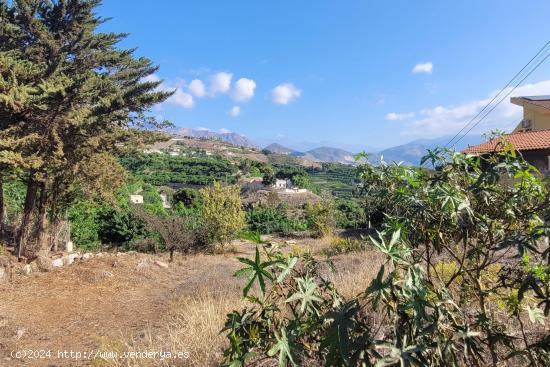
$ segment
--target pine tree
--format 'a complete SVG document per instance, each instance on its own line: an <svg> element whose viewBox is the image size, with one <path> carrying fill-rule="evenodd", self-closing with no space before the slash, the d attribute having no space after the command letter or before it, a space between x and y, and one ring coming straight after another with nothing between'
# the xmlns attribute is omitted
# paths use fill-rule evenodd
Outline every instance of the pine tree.
<svg viewBox="0 0 550 367"><path fill-rule="evenodd" d="M32 238L43 249L47 215L56 216L64 207L56 204L60 201L67 202L66 191L72 192L81 163L112 151L136 129L159 125L155 119L146 115L154 104L164 101L171 93L158 90L159 81L144 81L144 78L154 73L158 68L147 58L134 56L134 49L121 49L116 46L127 34L98 32L97 28L107 20L94 14L94 9L100 4L100 0L16 0L12 1L0 0L0 164L21 172L27 183L27 193L18 241L20 253ZM36 223L34 234L28 232L34 219Z"/></svg>

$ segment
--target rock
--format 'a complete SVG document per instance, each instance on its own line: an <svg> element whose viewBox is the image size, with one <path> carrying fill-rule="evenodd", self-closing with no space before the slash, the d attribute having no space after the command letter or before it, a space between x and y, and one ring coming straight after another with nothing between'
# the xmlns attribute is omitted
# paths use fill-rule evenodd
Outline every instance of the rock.
<svg viewBox="0 0 550 367"><path fill-rule="evenodd" d="M104 254L100 252L95 255L97 257L102 257Z"/></svg>
<svg viewBox="0 0 550 367"><path fill-rule="evenodd" d="M116 255L117 257L124 256L127 254L123 252L118 252Z"/></svg>
<svg viewBox="0 0 550 367"><path fill-rule="evenodd" d="M80 255L77 251L76 253L72 253L63 258L64 260L64 265L71 265L74 261L76 259L80 257Z"/></svg>
<svg viewBox="0 0 550 367"><path fill-rule="evenodd" d="M168 268L168 264L159 260L157 260L153 263L158 266L164 268Z"/></svg>
<svg viewBox="0 0 550 367"><path fill-rule="evenodd" d="M104 279L108 278L113 277L113 273L112 273L108 271L104 271L101 273L101 277Z"/></svg>
<svg viewBox="0 0 550 367"><path fill-rule="evenodd" d="M74 250L74 245L72 241L68 241L65 246L66 253L67 252L72 253Z"/></svg>
<svg viewBox="0 0 550 367"><path fill-rule="evenodd" d="M28 264L26 264L21 270L24 275L28 275L32 273L32 269L30 265Z"/></svg>
<svg viewBox="0 0 550 367"><path fill-rule="evenodd" d="M48 257L42 255L37 257L36 261L34 262L36 265L38 270L42 272L47 272L53 270L52 262L51 261Z"/></svg>
<svg viewBox="0 0 550 367"><path fill-rule="evenodd" d="M4 267L0 266L0 283L4 282L5 281L7 277L7 273Z"/></svg>
<svg viewBox="0 0 550 367"><path fill-rule="evenodd" d="M51 263L52 267L55 268L62 267L64 264L64 259L62 258L57 258L59 259L54 259Z"/></svg>
<svg viewBox="0 0 550 367"><path fill-rule="evenodd" d="M80 257L84 260L87 260L93 258L94 256L94 254L92 253L85 253Z"/></svg>
<svg viewBox="0 0 550 367"><path fill-rule="evenodd" d="M285 244L288 245L296 245L297 243L296 241L292 240L289 240L285 241Z"/></svg>

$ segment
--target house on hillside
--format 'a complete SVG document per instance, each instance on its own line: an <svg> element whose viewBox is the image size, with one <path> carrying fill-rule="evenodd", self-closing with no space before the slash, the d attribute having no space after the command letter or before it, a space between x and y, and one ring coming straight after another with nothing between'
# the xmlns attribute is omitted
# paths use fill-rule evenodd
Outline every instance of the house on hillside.
<svg viewBox="0 0 550 367"><path fill-rule="evenodd" d="M546 174L550 173L550 96L532 96L528 97L512 97L510 102L523 107L523 117L511 134L504 135L505 139L514 145L515 149L523 155L524 159L541 171ZM481 155L502 150L502 138L495 138L486 142L464 149L463 153Z"/></svg>
<svg viewBox="0 0 550 367"><path fill-rule="evenodd" d="M293 187L293 185L292 180L288 179L276 179L275 183L273 185L274 188L277 189L289 189Z"/></svg>

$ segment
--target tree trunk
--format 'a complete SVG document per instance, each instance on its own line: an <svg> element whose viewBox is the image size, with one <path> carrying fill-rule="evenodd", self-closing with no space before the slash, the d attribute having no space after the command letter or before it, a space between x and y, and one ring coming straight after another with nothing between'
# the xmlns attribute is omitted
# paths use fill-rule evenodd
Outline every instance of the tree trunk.
<svg viewBox="0 0 550 367"><path fill-rule="evenodd" d="M44 253L49 251L49 245L46 240L46 218L47 196L47 191L45 183L41 182L40 185L40 192L38 212L38 226L36 236L39 252Z"/></svg>
<svg viewBox="0 0 550 367"><path fill-rule="evenodd" d="M35 205L38 185L32 176L28 180L24 207L23 210L23 214L20 227L18 233L17 241L18 253L19 258L24 252L24 248L26 244L28 237L29 230L29 226Z"/></svg>
<svg viewBox="0 0 550 367"><path fill-rule="evenodd" d="M3 238L4 234L4 209L5 211L4 204L4 199L3 180L3 176L4 175L0 174L0 238Z"/></svg>

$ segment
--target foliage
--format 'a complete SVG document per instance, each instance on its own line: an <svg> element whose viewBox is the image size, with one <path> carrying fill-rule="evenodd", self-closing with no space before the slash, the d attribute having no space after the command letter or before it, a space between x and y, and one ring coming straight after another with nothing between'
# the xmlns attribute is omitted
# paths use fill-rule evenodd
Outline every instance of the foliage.
<svg viewBox="0 0 550 367"><path fill-rule="evenodd" d="M276 206L260 206L249 209L246 213L246 220L250 229L253 231L257 231L262 234L278 233L282 233L286 234L297 231L303 231L307 229L307 223L298 218L292 218L288 216L286 208L282 203Z"/></svg>
<svg viewBox="0 0 550 367"><path fill-rule="evenodd" d="M97 249L101 245L100 236L100 231L99 214L101 210L101 207L92 201L83 200L75 203L68 209L68 218L71 224L71 238L78 248L89 250Z"/></svg>
<svg viewBox="0 0 550 367"><path fill-rule="evenodd" d="M163 244L170 251L170 260L173 260L173 255L176 250L183 252L189 252L195 244L195 234L189 222L183 217L171 215L171 216L162 217L150 213L143 209L140 208L136 210L137 217L141 219L144 223L144 227L150 232L154 232L158 234Z"/></svg>
<svg viewBox="0 0 550 367"><path fill-rule="evenodd" d="M144 182L159 186L173 184L209 185L215 181L219 181L231 184L236 182L237 167L227 160L220 157L196 157L174 156L167 154L156 154L134 153L132 154L126 154L120 157L121 164L137 178L143 180Z"/></svg>
<svg viewBox="0 0 550 367"><path fill-rule="evenodd" d="M357 200L349 199L340 199L335 201L335 208L337 212L336 219L337 223L336 224L338 228L351 229L356 229L361 228L365 226L365 209L361 206Z"/></svg>
<svg viewBox="0 0 550 367"><path fill-rule="evenodd" d="M503 152L485 157L478 157L438 150L430 152L426 158L437 168L431 171L395 165L361 166L366 208L382 211L375 225L381 230L369 238L370 244L387 258L371 282L365 285L365 291L348 300L344 299L319 271L319 265L308 254L298 259L276 249L264 249L262 254L247 262L248 283L245 294L251 306L229 314L225 328L230 344L224 354L226 365L239 366L266 360L278 365L371 366L445 366L520 365L545 366L550 363L550 345L546 330L550 309L550 251L548 244L550 209L546 182L540 179L536 170L507 146ZM507 308L499 307L505 301Z"/></svg>
<svg viewBox="0 0 550 367"><path fill-rule="evenodd" d="M322 253L328 256L331 256L344 253L355 252L360 251L365 249L364 243L358 239L346 237L345 238L339 237L335 237L330 241L330 246L322 251Z"/></svg>
<svg viewBox="0 0 550 367"><path fill-rule="evenodd" d="M272 170L266 170L268 171L264 172L262 179L263 184L267 186L270 186L275 184L276 180L276 178Z"/></svg>
<svg viewBox="0 0 550 367"><path fill-rule="evenodd" d="M313 231L316 236L323 237L332 234L336 226L335 212L333 203L329 201L324 201L314 204L307 203L305 207L306 216L309 228Z"/></svg>
<svg viewBox="0 0 550 367"><path fill-rule="evenodd" d="M198 190L190 188L180 188L173 194L172 201L174 205L181 203L184 207L189 208L198 208L201 204L201 196Z"/></svg>
<svg viewBox="0 0 550 367"><path fill-rule="evenodd" d="M167 99L173 93L157 89L162 81L146 81L158 68L147 58L133 56L134 49L122 49L117 47L127 34L101 32L100 27L107 20L96 15L96 9L101 2L94 0L70 1L17 0L0 2L0 159L4 171L17 172L27 185L26 197L17 244L20 253L37 248L45 252L50 247L46 240L47 219L55 225L73 202L80 199L78 194L83 191L95 191L102 188L101 182L111 182L117 178L112 155L118 145L129 142L135 131L147 127L161 127L166 125L147 115L152 106ZM104 161L92 167L87 165L95 161Z"/></svg>
<svg viewBox="0 0 550 367"><path fill-rule="evenodd" d="M137 216L131 211L126 209L109 207L103 207L97 215L99 233L99 237L102 243L107 245L120 246L128 245L135 240L141 239L147 236L147 232L145 222Z"/></svg>
<svg viewBox="0 0 550 367"><path fill-rule="evenodd" d="M245 225L245 214L243 210L240 195L240 188L237 186L223 186L220 182L215 182L212 186L204 188L200 190L202 197L203 204L200 210L200 217L201 221L203 241L207 244L216 243L223 245L235 238Z"/></svg>

